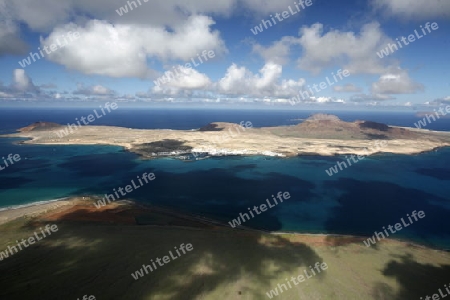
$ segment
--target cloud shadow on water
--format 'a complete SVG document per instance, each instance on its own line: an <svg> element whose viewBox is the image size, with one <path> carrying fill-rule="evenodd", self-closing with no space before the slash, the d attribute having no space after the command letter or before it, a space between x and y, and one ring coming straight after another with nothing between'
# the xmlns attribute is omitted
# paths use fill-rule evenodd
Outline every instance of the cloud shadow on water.
<svg viewBox="0 0 450 300"><path fill-rule="evenodd" d="M137 167L138 163L133 160L124 158L125 153L106 153L104 154L100 154L77 156L69 158L67 162L65 162L57 165L59 167L75 173L79 176L95 177L100 176L109 176L122 173L125 170L131 170ZM127 154L131 156L133 154Z"/></svg>
<svg viewBox="0 0 450 300"><path fill-rule="evenodd" d="M248 208L265 204L267 199L274 203L270 196L281 192L290 192L291 198L258 215L253 211L255 217L242 224L249 227L267 230L282 230L282 225L277 216L281 206L287 206L296 202L309 201L314 195L312 191L316 187L313 183L299 179L295 177L273 172L266 174L264 180L237 177L239 171L224 169L212 169L206 171L202 170L183 173L155 172L156 179L128 194L126 198L142 203L146 203L170 208L185 212L197 214L227 222L238 217L240 213L248 213ZM116 184L108 182L106 186L94 186L76 191L73 195L90 194L104 195L106 193L111 194L114 188L123 187L128 184L140 174L130 172L123 176L121 181ZM296 193L291 193L295 187Z"/></svg>
<svg viewBox="0 0 450 300"><path fill-rule="evenodd" d="M326 230L331 233L342 234L355 234L367 236L372 236L374 231L381 232L383 226L394 225L401 222L401 217L408 224L407 214L415 210L425 212L425 218L419 219L406 227L402 225L403 229L397 235L393 233L390 237L399 238L402 232L412 233L422 240L432 243L429 237L450 237L450 211L437 204L444 203L449 200L415 189L407 188L392 183L373 181L362 181L344 178L335 182L331 181L325 182L328 188L340 190L344 193L337 199L340 206L333 207L331 216L326 222Z"/></svg>

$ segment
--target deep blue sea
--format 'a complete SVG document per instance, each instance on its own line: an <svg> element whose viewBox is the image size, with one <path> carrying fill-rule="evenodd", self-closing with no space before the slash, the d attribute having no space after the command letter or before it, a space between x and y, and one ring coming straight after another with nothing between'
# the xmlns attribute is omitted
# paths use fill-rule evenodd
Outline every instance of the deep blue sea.
<svg viewBox="0 0 450 300"><path fill-rule="evenodd" d="M324 172L342 158L312 156L287 159L260 157L224 157L188 162L165 158L148 161L141 160L137 155L123 151L120 147L104 146L54 146L18 145L16 139L0 139L0 157L11 154L21 154L22 160L0 172L0 208L78 195L111 193L114 188L123 187L143 172L153 172L156 176L155 180L129 194L129 198L144 203L149 203L222 220L228 222L255 205L263 204L273 193L288 191L293 197L243 224L251 227L268 230L365 235L371 235L376 231L399 222L414 210L423 210L427 216L392 236L398 238L404 238L435 247L450 249L450 148L442 149L424 154L413 156L387 154L369 157L331 177ZM309 111L158 109L121 109L96 121L93 125L111 125L135 128L195 129L215 121L237 122L250 121L255 127L296 125L313 112ZM92 113L92 109L11 109L0 110L0 133L7 133L36 121L47 121L65 124ZM348 112L332 112L344 120L351 121L361 119L387 123L393 125L413 127L418 118L412 113ZM442 119L428 125L428 129L450 131L450 119Z"/></svg>

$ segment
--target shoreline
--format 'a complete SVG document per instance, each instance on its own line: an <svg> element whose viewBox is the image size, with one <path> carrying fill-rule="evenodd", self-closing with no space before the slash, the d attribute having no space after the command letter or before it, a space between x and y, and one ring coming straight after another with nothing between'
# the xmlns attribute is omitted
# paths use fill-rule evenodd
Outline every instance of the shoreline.
<svg viewBox="0 0 450 300"><path fill-rule="evenodd" d="M0 226L24 217L38 217L48 213L54 212L60 208L64 208L68 210L78 205L91 205L96 198L93 196L80 196L78 197L68 197L38 202L6 208L0 208ZM293 237L307 238L309 237L314 239L316 243L319 241L326 244L326 239L334 238L337 245L351 241L355 243L357 241L361 243L371 236L365 236L349 234L325 233L295 232L297 231L270 231L241 226L233 229L236 231L254 231L272 235L287 235ZM112 208L125 204L131 204L134 209L141 210L150 210L158 214L166 214L189 220L207 224L213 227L220 227L230 229L232 228L227 224L220 221L199 215L177 211L172 209L161 206L148 205L124 199L116 202ZM422 248L445 252L449 252L450 249L424 244L414 240L399 238L385 238L378 242L389 243L389 242L400 243ZM149 224L140 226L161 226ZM181 226L188 228L190 226ZM104 206L105 209L109 206ZM162 226L165 227L172 227L170 226ZM181 227L179 226L171 226L174 227Z"/></svg>
<svg viewBox="0 0 450 300"><path fill-rule="evenodd" d="M51 203L62 201L69 199L71 198L69 197L62 197L64 198L60 198L48 200L43 200L35 202L25 204L13 205L8 206L4 207L0 207L0 212L8 211L11 210L15 210L19 209L24 208L35 206L44 205Z"/></svg>
<svg viewBox="0 0 450 300"><path fill-rule="evenodd" d="M78 198L74 197L75 198L55 199L47 201L41 201L24 205L21 205L5 207L0 212L0 226L5 224L16 220L25 217L36 217L50 211L66 206L74 206Z"/></svg>

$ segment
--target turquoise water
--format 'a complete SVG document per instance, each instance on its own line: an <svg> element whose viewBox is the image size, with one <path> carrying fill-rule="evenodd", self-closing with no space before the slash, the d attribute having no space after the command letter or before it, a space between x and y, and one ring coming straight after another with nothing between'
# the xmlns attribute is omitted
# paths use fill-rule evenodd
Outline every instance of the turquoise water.
<svg viewBox="0 0 450 300"><path fill-rule="evenodd" d="M174 159L142 160L134 154L123 151L120 147L102 146L44 146L15 144L18 140L0 139L0 148L4 154L19 153L23 160L0 172L0 208L75 195L112 193L114 188L123 187L137 176L152 171L156 176L155 180L129 194L128 198L144 203L149 203L210 217L228 222L251 207L265 203L266 199L280 191L291 193L291 198L248 221L244 225L261 229L302 232L371 235L385 226L399 222L414 210L426 212L426 217L397 233L395 238L406 238L437 247L450 248L450 166L450 148L416 156L384 155L370 157L330 177L324 172L343 157L301 157L286 159L259 157L230 157L214 158L193 162L185 162Z"/></svg>

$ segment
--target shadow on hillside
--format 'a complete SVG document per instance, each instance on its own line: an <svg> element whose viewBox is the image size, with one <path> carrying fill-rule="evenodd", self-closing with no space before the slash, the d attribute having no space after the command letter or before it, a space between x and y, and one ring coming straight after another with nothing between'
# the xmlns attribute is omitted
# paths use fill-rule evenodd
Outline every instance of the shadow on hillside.
<svg viewBox="0 0 450 300"><path fill-rule="evenodd" d="M60 230L51 236L1 262L0 299L75 299L84 295L95 295L97 299L169 299L177 300L192 299L218 289L224 290L229 296L240 295L253 299L264 298L265 292L272 288L273 280L285 273L297 276L303 269L323 260L310 247L302 243L293 243L281 237L246 231L226 229L207 230L164 228L160 227L103 225L86 225L65 222L58 224ZM183 243L191 243L194 249L136 281L131 275L145 264L150 264L150 260L168 255L168 251ZM237 290L230 290L227 286L235 283L240 280ZM320 279L324 274L315 276Z"/></svg>
<svg viewBox="0 0 450 300"><path fill-rule="evenodd" d="M450 265L445 265L435 266L428 264L421 264L413 260L413 255L406 255L402 256L400 261L392 260L388 263L387 263L382 271L382 274L387 277L394 277L400 286L400 290L396 293L392 288L384 284L378 284L374 287L373 292L374 298L378 300L388 299L397 300L401 300L420 299L421 296L425 299L426 295L432 296L434 294L439 294L439 288L445 294L444 284L448 284L450 281Z"/></svg>

